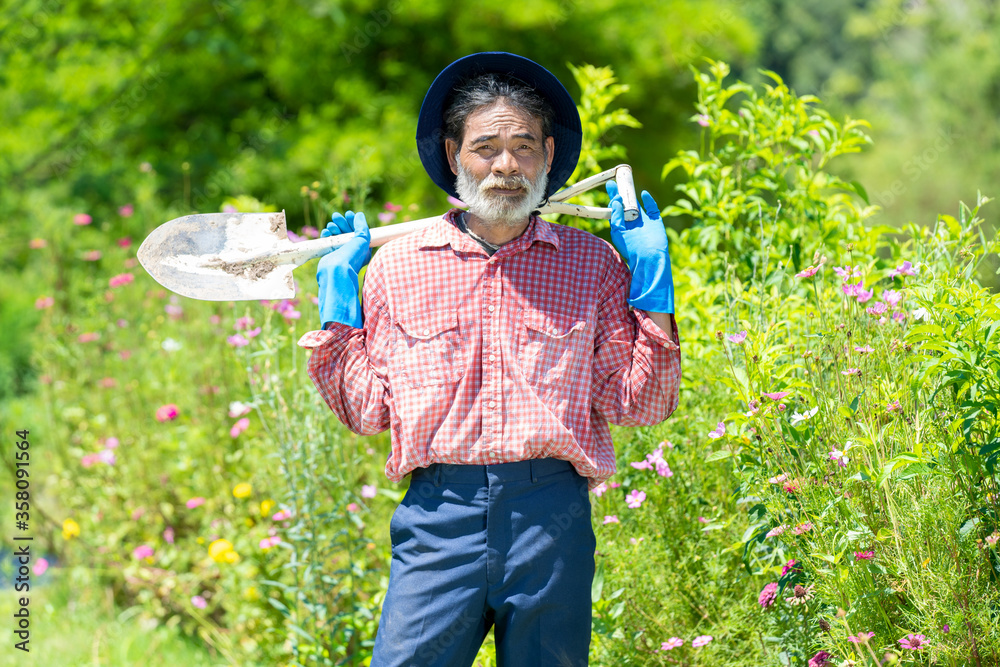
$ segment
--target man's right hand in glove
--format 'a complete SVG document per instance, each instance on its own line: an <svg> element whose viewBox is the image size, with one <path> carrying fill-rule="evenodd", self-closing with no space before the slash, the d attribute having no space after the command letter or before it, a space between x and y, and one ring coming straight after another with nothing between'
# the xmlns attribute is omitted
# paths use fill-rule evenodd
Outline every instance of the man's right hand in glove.
<svg viewBox="0 0 1000 667"><path fill-rule="evenodd" d="M320 259L317 270L318 293L320 320L324 329L331 323L335 322L361 329L363 322L359 292L359 274L362 268L367 265L371 257L370 245L371 237L364 213L347 211L346 216L339 213L333 214L332 220L321 233L321 237L328 237L333 235L353 233L353 238Z"/></svg>

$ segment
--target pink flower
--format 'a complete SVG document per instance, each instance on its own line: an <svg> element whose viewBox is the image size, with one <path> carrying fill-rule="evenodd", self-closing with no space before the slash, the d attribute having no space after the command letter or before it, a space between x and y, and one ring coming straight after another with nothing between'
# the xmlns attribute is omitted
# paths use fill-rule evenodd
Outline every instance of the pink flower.
<svg viewBox="0 0 1000 667"><path fill-rule="evenodd" d="M166 542L170 544L174 544L175 540L175 536L174 529L169 526L164 529L163 533L163 537Z"/></svg>
<svg viewBox="0 0 1000 667"><path fill-rule="evenodd" d="M111 288L115 288L134 282L134 275L130 273L124 273L113 276L109 280L109 285Z"/></svg>
<svg viewBox="0 0 1000 667"><path fill-rule="evenodd" d="M731 342L735 344L740 345L744 342L747 336L747 332L748 331L744 330L736 334L727 335L727 339Z"/></svg>
<svg viewBox="0 0 1000 667"><path fill-rule="evenodd" d="M47 246L47 242L43 239L39 238L33 238L29 243L29 247L32 249L39 249L43 248Z"/></svg>
<svg viewBox="0 0 1000 667"><path fill-rule="evenodd" d="M856 560L869 560L874 559L875 555L873 550L868 551L864 551L854 552L854 556Z"/></svg>
<svg viewBox="0 0 1000 667"><path fill-rule="evenodd" d="M226 338L227 343L234 347L241 347L249 345L249 340L240 334L235 334Z"/></svg>
<svg viewBox="0 0 1000 667"><path fill-rule="evenodd" d="M776 599L779 586L778 582L773 582L766 585L759 594L758 600L758 604L765 609L773 605Z"/></svg>
<svg viewBox="0 0 1000 667"><path fill-rule="evenodd" d="M247 340L249 340L255 337L261 333L261 327L256 327L256 328L248 330L244 334Z"/></svg>
<svg viewBox="0 0 1000 667"><path fill-rule="evenodd" d="M240 419L231 427L230 434L232 438L236 438L249 427L250 422L248 418L245 417Z"/></svg>
<svg viewBox="0 0 1000 667"><path fill-rule="evenodd" d="M889 272L889 277L894 278L898 276L917 276L918 270L907 259L895 269Z"/></svg>
<svg viewBox="0 0 1000 667"><path fill-rule="evenodd" d="M122 237L117 241L117 245L121 248L125 249L130 247L132 244L132 239L129 237Z"/></svg>
<svg viewBox="0 0 1000 667"><path fill-rule="evenodd" d="M100 260L103 254L98 250L91 250L83 254L84 261L90 261L94 262Z"/></svg>
<svg viewBox="0 0 1000 667"><path fill-rule="evenodd" d="M396 217L396 212L379 212L377 215L378 220L384 224L391 223Z"/></svg>
<svg viewBox="0 0 1000 667"><path fill-rule="evenodd" d="M281 538L277 536L270 536L272 537L263 538L259 543L259 547L265 550L277 545L281 543Z"/></svg>
<svg viewBox="0 0 1000 667"><path fill-rule="evenodd" d="M83 226L91 224L93 218L89 215L84 213L79 213L74 216L73 221L75 225Z"/></svg>
<svg viewBox="0 0 1000 667"><path fill-rule="evenodd" d="M902 324L901 323L905 322L907 315L903 312L897 311L892 314L892 321Z"/></svg>
<svg viewBox="0 0 1000 667"><path fill-rule="evenodd" d="M860 264L851 268L850 264L843 267L835 267L834 272L845 281L846 281L853 276L861 276L862 272Z"/></svg>
<svg viewBox="0 0 1000 667"><path fill-rule="evenodd" d="M369 499L375 498L377 494L377 489L375 485L363 485L361 492L361 497Z"/></svg>
<svg viewBox="0 0 1000 667"><path fill-rule="evenodd" d="M646 460L636 462L630 462L630 464L633 468L641 470L646 469L651 469L652 465Z"/></svg>
<svg viewBox="0 0 1000 667"><path fill-rule="evenodd" d="M118 212L121 217L131 217L134 212L134 208L132 204L128 203L118 208Z"/></svg>
<svg viewBox="0 0 1000 667"><path fill-rule="evenodd" d="M610 489L611 488L617 488L621 486L621 483L619 482L609 482Z"/></svg>
<svg viewBox="0 0 1000 667"><path fill-rule="evenodd" d="M387 211L396 212L401 211L404 207L401 205L397 205L391 202L387 201L384 206Z"/></svg>
<svg viewBox="0 0 1000 667"><path fill-rule="evenodd" d="M697 519L698 522L705 524L709 523L709 520L705 517L700 515Z"/></svg>
<svg viewBox="0 0 1000 667"><path fill-rule="evenodd" d="M789 527L783 524L770 530L765 536L769 538L779 536Z"/></svg>
<svg viewBox="0 0 1000 667"><path fill-rule="evenodd" d="M798 483L794 480L790 480L785 482L782 486L783 490L788 493L794 493L798 491L799 487Z"/></svg>
<svg viewBox="0 0 1000 667"><path fill-rule="evenodd" d="M888 307L885 303L881 302L876 302L870 307L866 308L866 312L871 316L876 317L880 317L886 312Z"/></svg>
<svg viewBox="0 0 1000 667"><path fill-rule="evenodd" d="M856 368L849 368L841 373L846 376L856 376L861 374L860 369Z"/></svg>
<svg viewBox="0 0 1000 667"><path fill-rule="evenodd" d="M645 500L646 496L645 492L638 490L633 490L626 496L627 506L630 508L639 508Z"/></svg>
<svg viewBox="0 0 1000 667"><path fill-rule="evenodd" d="M296 320L301 318L301 314L300 311L293 309L288 309L281 312L282 316L287 320Z"/></svg>
<svg viewBox="0 0 1000 667"><path fill-rule="evenodd" d="M673 637L668 640L661 643L660 650L664 651L668 651L683 646L684 642L683 640L677 637Z"/></svg>
<svg viewBox="0 0 1000 667"><path fill-rule="evenodd" d="M921 650L927 647L928 643L925 636L921 634L910 633L904 638L897 641L904 648L912 650Z"/></svg>
<svg viewBox="0 0 1000 667"><path fill-rule="evenodd" d="M902 299L902 293L898 291L890 290L885 290L882 295L883 300L887 303L889 307L895 308Z"/></svg>
<svg viewBox="0 0 1000 667"><path fill-rule="evenodd" d="M779 484L783 482L788 478L787 474L783 473L776 476L769 478L769 483L774 484Z"/></svg>
<svg viewBox="0 0 1000 667"><path fill-rule="evenodd" d="M47 309L53 306L55 302L53 297L43 296L36 299L35 304L35 308L41 310Z"/></svg>
<svg viewBox="0 0 1000 667"><path fill-rule="evenodd" d="M195 595L190 598L190 601L193 606L199 609L203 609L206 608L207 604L206 600L200 595Z"/></svg>
<svg viewBox="0 0 1000 667"><path fill-rule="evenodd" d="M874 349L870 346L855 346L854 349L857 353L865 354L874 352Z"/></svg>
<svg viewBox="0 0 1000 667"><path fill-rule="evenodd" d="M692 648L698 648L702 646L706 645L712 641L714 637L706 635L696 637L691 643Z"/></svg>
<svg viewBox="0 0 1000 667"><path fill-rule="evenodd" d="M867 644L868 642L875 634L874 632L860 632L855 636L849 636L847 641L857 644Z"/></svg>
<svg viewBox="0 0 1000 667"><path fill-rule="evenodd" d="M183 308L180 306L172 303L164 305L164 311L173 319L177 319L183 315Z"/></svg>
<svg viewBox="0 0 1000 667"><path fill-rule="evenodd" d="M108 465L114 465L116 461L116 456L112 450L105 449L97 453L97 456L100 461Z"/></svg>
<svg viewBox="0 0 1000 667"><path fill-rule="evenodd" d="M792 531L795 535L799 535L803 534L812 530L813 526L810 522L805 522L798 525L793 528Z"/></svg>
<svg viewBox="0 0 1000 667"><path fill-rule="evenodd" d="M673 474L666 461L660 458L655 465L657 474L662 477L667 478L672 477Z"/></svg>
<svg viewBox="0 0 1000 667"><path fill-rule="evenodd" d="M862 304L867 302L873 297L874 293L873 291L867 291L859 288L855 296L857 302Z"/></svg>
<svg viewBox="0 0 1000 667"><path fill-rule="evenodd" d="M842 291L845 296L852 297L856 297L859 293L859 292L863 291L862 280L860 280L856 283L845 282L842 286Z"/></svg>
<svg viewBox="0 0 1000 667"><path fill-rule="evenodd" d="M119 440L115 437L111 436L105 440L104 445L105 449L112 450L118 448L119 444Z"/></svg>
<svg viewBox="0 0 1000 667"><path fill-rule="evenodd" d="M771 393L763 393L762 395L772 400L777 401L789 396L792 392L773 392Z"/></svg>
<svg viewBox="0 0 1000 667"><path fill-rule="evenodd" d="M886 408L887 412L892 412L901 410L901 404L897 399L887 404Z"/></svg>
<svg viewBox="0 0 1000 667"><path fill-rule="evenodd" d="M795 277L800 278L809 278L814 276L817 272L822 264L815 266L810 266L801 272L795 275Z"/></svg>
<svg viewBox="0 0 1000 667"><path fill-rule="evenodd" d="M447 200L452 206L460 208L466 208L469 206L459 199L452 196L447 196Z"/></svg>
<svg viewBox="0 0 1000 667"><path fill-rule="evenodd" d="M81 456L81 465L86 468L90 467L99 460L96 453L92 453Z"/></svg>
<svg viewBox="0 0 1000 667"><path fill-rule="evenodd" d="M82 343L88 343L96 341L100 338L99 334L95 332L86 332L77 337L77 342Z"/></svg>
<svg viewBox="0 0 1000 667"><path fill-rule="evenodd" d="M724 436L726 432L725 422L719 422L715 430L709 432L707 436L711 439L716 439Z"/></svg>
<svg viewBox="0 0 1000 667"><path fill-rule="evenodd" d="M320 237L320 231L315 227L306 225L302 227L301 231L304 236L313 239Z"/></svg>
<svg viewBox="0 0 1000 667"><path fill-rule="evenodd" d="M198 507L205 503L206 499L203 497L193 497L186 502L186 507L189 509L193 509Z"/></svg>
<svg viewBox="0 0 1000 667"><path fill-rule="evenodd" d="M352 512L356 512L359 510L359 506L355 503L351 502L353 503L349 503L346 507L347 511Z"/></svg>
<svg viewBox="0 0 1000 667"><path fill-rule="evenodd" d="M601 497L605 493L608 491L608 486L606 482L602 482L597 485L592 489L592 493L597 497Z"/></svg>
<svg viewBox="0 0 1000 667"><path fill-rule="evenodd" d="M292 516L291 512L283 509L275 513L271 518L275 521L284 521L289 520Z"/></svg>
<svg viewBox="0 0 1000 667"><path fill-rule="evenodd" d="M48 569L49 565L47 559L43 558L38 558L35 562L32 572L37 576L41 576Z"/></svg>
<svg viewBox="0 0 1000 667"><path fill-rule="evenodd" d="M154 552L153 548L148 545L140 545L133 550L132 555L134 558L139 559L148 558L153 556Z"/></svg>
<svg viewBox="0 0 1000 667"><path fill-rule="evenodd" d="M157 408L155 415L157 421L162 422L170 421L176 419L179 415L178 407L174 404L167 404Z"/></svg>
<svg viewBox="0 0 1000 667"><path fill-rule="evenodd" d="M245 316L237 319L234 324L234 330L239 331L249 329L253 326L255 322L253 318L249 316Z"/></svg>
<svg viewBox="0 0 1000 667"><path fill-rule="evenodd" d="M696 117L696 123L702 127L707 127L710 125L710 121L709 117L705 114L698 114Z"/></svg>
<svg viewBox="0 0 1000 667"><path fill-rule="evenodd" d="M617 515L605 515L603 522L603 525L606 525L614 523L620 523Z"/></svg>
<svg viewBox="0 0 1000 667"><path fill-rule="evenodd" d="M785 576L788 572L793 570L800 569L798 562L794 558L783 564L781 576Z"/></svg>
<svg viewBox="0 0 1000 667"><path fill-rule="evenodd" d="M807 667L828 667L833 656L828 652L824 650L819 650L808 662Z"/></svg>

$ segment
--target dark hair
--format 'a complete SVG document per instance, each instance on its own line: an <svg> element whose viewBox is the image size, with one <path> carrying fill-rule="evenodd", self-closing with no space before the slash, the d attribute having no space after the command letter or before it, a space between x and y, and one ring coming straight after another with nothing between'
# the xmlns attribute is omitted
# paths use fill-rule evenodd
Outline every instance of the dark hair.
<svg viewBox="0 0 1000 667"><path fill-rule="evenodd" d="M510 106L541 120L543 137L551 136L555 114L550 102L533 87L517 78L508 75L489 73L471 78L456 86L445 106L443 117L444 121L445 137L461 143L467 118L478 109L489 106L502 99Z"/></svg>

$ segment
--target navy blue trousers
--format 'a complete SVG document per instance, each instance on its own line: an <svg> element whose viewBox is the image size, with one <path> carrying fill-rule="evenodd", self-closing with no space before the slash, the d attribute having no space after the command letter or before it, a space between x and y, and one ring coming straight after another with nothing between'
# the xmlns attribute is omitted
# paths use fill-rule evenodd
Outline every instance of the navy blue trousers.
<svg viewBox="0 0 1000 667"><path fill-rule="evenodd" d="M554 459L537 460L482 466L437 464L413 472L409 488L390 521L392 556L389 583L376 638L372 667L471 666L488 630L493 626L499 666L504 667L558 666L575 667L587 666L591 628L591 595L596 541L592 525L587 481L567 462Z"/></svg>

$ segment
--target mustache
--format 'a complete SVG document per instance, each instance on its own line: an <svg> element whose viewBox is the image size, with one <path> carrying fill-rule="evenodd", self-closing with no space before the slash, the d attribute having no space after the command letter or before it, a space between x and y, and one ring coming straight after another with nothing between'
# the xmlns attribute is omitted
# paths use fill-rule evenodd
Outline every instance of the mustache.
<svg viewBox="0 0 1000 667"><path fill-rule="evenodd" d="M506 177L502 177L490 174L479 183L479 188L482 193L494 188L511 190L516 189L530 190L532 184L526 177L518 175Z"/></svg>

